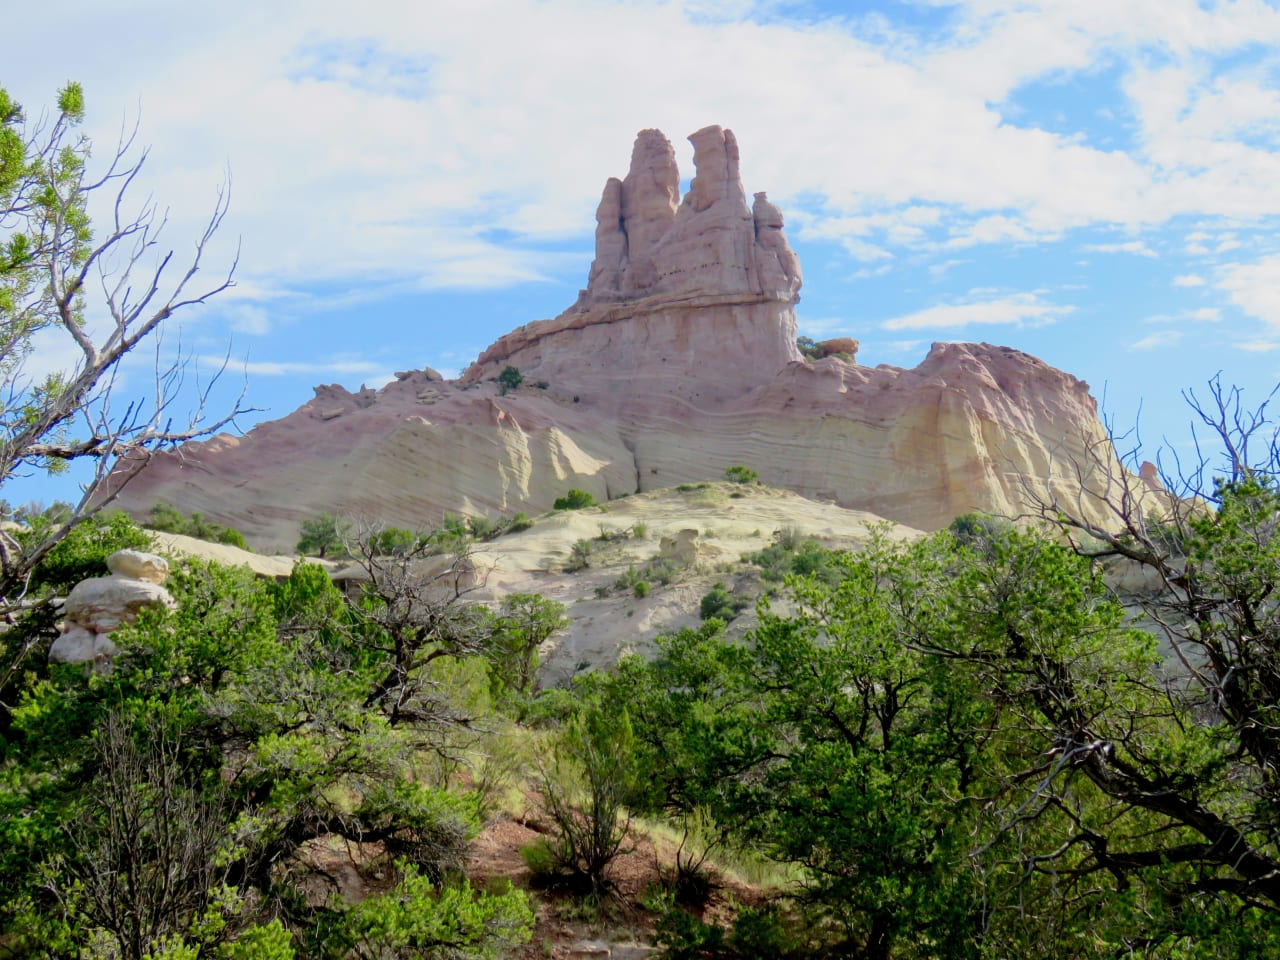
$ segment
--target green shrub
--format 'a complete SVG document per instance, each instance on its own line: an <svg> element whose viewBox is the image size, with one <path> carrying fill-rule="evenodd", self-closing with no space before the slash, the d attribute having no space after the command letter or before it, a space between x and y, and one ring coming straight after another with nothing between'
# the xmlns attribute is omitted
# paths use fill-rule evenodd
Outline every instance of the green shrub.
<svg viewBox="0 0 1280 960"><path fill-rule="evenodd" d="M631 532L634 537L638 539L643 539L647 538L648 532L647 524L643 521L638 521L631 527Z"/></svg>
<svg viewBox="0 0 1280 960"><path fill-rule="evenodd" d="M497 528L497 524L491 518L482 515L474 516L468 518L467 523L468 531L472 537L482 540L491 538Z"/></svg>
<svg viewBox="0 0 1280 960"><path fill-rule="evenodd" d="M313 555L322 558L348 555L345 543L350 533L350 525L333 514L323 513L318 517L303 521L300 531L300 537L295 549L302 555Z"/></svg>
<svg viewBox="0 0 1280 960"><path fill-rule="evenodd" d="M199 513L194 513L188 518L168 504L157 503L149 512L143 526L155 530L189 536L202 540L230 545L247 550L247 544L242 534L234 529L206 519Z"/></svg>
<svg viewBox="0 0 1280 960"><path fill-rule="evenodd" d="M735 618L750 603L746 598L735 596L726 589L723 583L717 583L702 599L700 606L700 616L703 621L715 618L728 622Z"/></svg>
<svg viewBox="0 0 1280 960"><path fill-rule="evenodd" d="M499 389L501 394L505 395L511 390L518 389L524 381L523 375L516 366L507 365L498 376Z"/></svg>
<svg viewBox="0 0 1280 960"><path fill-rule="evenodd" d="M553 510L571 510L582 509L594 506L596 503L592 495L579 489L573 488L568 491L564 497L558 498L553 502Z"/></svg>
<svg viewBox="0 0 1280 960"><path fill-rule="evenodd" d="M759 483L759 476L758 472L740 464L730 466L725 471L724 477L727 481L742 484L755 484Z"/></svg>
<svg viewBox="0 0 1280 960"><path fill-rule="evenodd" d="M35 569L30 580L30 588L46 587L54 591L65 591L85 579L107 575L106 557L120 549L150 549L151 537L123 512L99 513L72 528L68 534ZM49 524L40 518L32 518L26 530L16 533L19 543L37 542L43 535Z"/></svg>
<svg viewBox="0 0 1280 960"><path fill-rule="evenodd" d="M405 556L415 549L419 544L420 538L410 530L399 528L385 528L372 535L369 546L373 553L378 556Z"/></svg>
<svg viewBox="0 0 1280 960"><path fill-rule="evenodd" d="M955 517L947 529L960 544L968 546L983 552L989 552L995 543L1009 534L1015 527L1010 520L995 515L978 512L972 512Z"/></svg>
<svg viewBox="0 0 1280 960"><path fill-rule="evenodd" d="M577 572L590 567L590 559L594 548L592 542L584 539L580 539L571 546L569 562L565 566L565 572Z"/></svg>
<svg viewBox="0 0 1280 960"><path fill-rule="evenodd" d="M522 860L530 871L531 876L535 883L545 883L558 874L559 856L552 849L546 838L541 838L521 847L519 853Z"/></svg>
<svg viewBox="0 0 1280 960"><path fill-rule="evenodd" d="M636 582L633 589L636 597L642 599L648 596L650 589L649 582L641 580Z"/></svg>
<svg viewBox="0 0 1280 960"><path fill-rule="evenodd" d="M504 533L517 533L530 529L534 524L532 519L522 512L517 512L514 516L500 524L500 530L494 535L501 535Z"/></svg>
<svg viewBox="0 0 1280 960"><path fill-rule="evenodd" d="M803 357L808 360L818 360L826 357L826 350L817 343L813 338L801 336L797 338L796 344L797 348Z"/></svg>
<svg viewBox="0 0 1280 960"><path fill-rule="evenodd" d="M678 575L682 569L676 561L671 559L655 558L647 563L643 569L645 578L662 586L668 586Z"/></svg>

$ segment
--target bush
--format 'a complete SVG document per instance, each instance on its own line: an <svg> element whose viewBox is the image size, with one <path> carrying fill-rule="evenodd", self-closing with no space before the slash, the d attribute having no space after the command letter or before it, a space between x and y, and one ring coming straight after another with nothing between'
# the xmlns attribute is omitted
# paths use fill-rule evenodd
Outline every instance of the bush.
<svg viewBox="0 0 1280 960"><path fill-rule="evenodd" d="M592 495L584 491L575 488L569 490L564 497L558 498L553 502L553 510L572 510L588 508L597 505Z"/></svg>
<svg viewBox="0 0 1280 960"><path fill-rule="evenodd" d="M636 597L642 599L648 596L651 587L647 581L642 580L635 583L634 588L634 593Z"/></svg>
<svg viewBox="0 0 1280 960"><path fill-rule="evenodd" d="M150 549L151 537L123 512L113 512L108 514L98 514L72 528L66 537L50 552L33 573L30 582L30 588L46 587L56 592L68 590L82 580L107 575L106 557L120 549ZM47 528L40 518L32 518L27 529L16 534L20 543L38 540Z"/></svg>
<svg viewBox="0 0 1280 960"><path fill-rule="evenodd" d="M518 533L529 529L534 525L534 521L523 512L518 512L511 517L500 521L489 538L489 540L508 533Z"/></svg>
<svg viewBox="0 0 1280 960"><path fill-rule="evenodd" d="M520 848L519 853L522 860L530 871L532 880L536 883L547 883L558 874L560 857L557 853L553 851L548 841L544 837Z"/></svg>
<svg viewBox="0 0 1280 960"><path fill-rule="evenodd" d="M977 512L972 512L955 517L947 529L960 544L985 552L990 551L995 543L1006 536L1016 528L1011 521L1003 517Z"/></svg>
<svg viewBox="0 0 1280 960"><path fill-rule="evenodd" d="M700 606L700 616L703 621L717 618L727 623L736 617L750 602L744 597L736 597L727 591L723 583L717 583L702 599Z"/></svg>
<svg viewBox="0 0 1280 960"><path fill-rule="evenodd" d="M349 524L332 514L324 513L319 517L303 521L300 531L300 537L295 549L302 555L313 555L322 558L348 555L345 542L350 532Z"/></svg>
<svg viewBox="0 0 1280 960"><path fill-rule="evenodd" d="M798 350L805 359L810 361L822 359L826 356L825 348L821 347L814 339L802 336L797 338L796 345Z"/></svg>
<svg viewBox="0 0 1280 960"><path fill-rule="evenodd" d="M524 381L523 374L514 366L508 365L502 370L497 379L499 384L500 394L505 395L511 390L518 389Z"/></svg>
<svg viewBox="0 0 1280 960"><path fill-rule="evenodd" d="M488 539L494 536L498 526L490 517L479 515L468 518L467 522L468 530L471 536L480 540Z"/></svg>
<svg viewBox="0 0 1280 960"><path fill-rule="evenodd" d="M681 571L681 567L675 560L668 558L655 558L647 563L643 569L643 573L646 579L664 586L669 585Z"/></svg>
<svg viewBox="0 0 1280 960"><path fill-rule="evenodd" d="M724 476L727 481L742 484L759 484L759 476L758 472L750 469L743 465L733 465L726 469Z"/></svg>
<svg viewBox="0 0 1280 960"><path fill-rule="evenodd" d="M591 541L580 539L572 545L569 561L565 568L565 572L577 572L590 567L590 558L594 548Z"/></svg>
<svg viewBox="0 0 1280 960"><path fill-rule="evenodd" d="M544 845L560 874L587 887L589 893L598 896L608 888L607 868L621 851L630 831L630 820L623 807L634 790L633 737L628 713L609 715L596 704L582 704L574 711L554 747L552 763L540 770L540 789L544 811L554 824L554 840Z"/></svg>
<svg viewBox="0 0 1280 960"><path fill-rule="evenodd" d="M247 550L247 544L242 534L237 530L206 519L199 513L194 513L188 518L168 504L157 503L149 512L146 520L143 525L150 529L193 537L202 540L230 545Z"/></svg>
<svg viewBox="0 0 1280 960"><path fill-rule="evenodd" d="M407 529L397 528L385 528L372 535L370 539L369 548L375 556L404 556L410 553L419 545L420 539L417 535Z"/></svg>

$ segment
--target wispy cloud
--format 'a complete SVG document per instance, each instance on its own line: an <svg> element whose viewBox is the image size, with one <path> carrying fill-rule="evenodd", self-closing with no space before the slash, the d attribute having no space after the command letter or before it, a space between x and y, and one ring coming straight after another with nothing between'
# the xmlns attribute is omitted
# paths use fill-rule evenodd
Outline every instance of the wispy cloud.
<svg viewBox="0 0 1280 960"><path fill-rule="evenodd" d="M1147 336L1131 344L1132 350L1146 351L1176 345L1183 337L1182 331L1176 330L1164 330Z"/></svg>
<svg viewBox="0 0 1280 960"><path fill-rule="evenodd" d="M197 358L202 365L208 368L221 368L225 365L227 369L238 372L242 370L250 375L271 377L304 375L317 376L342 376L381 375L386 367L369 361L341 359L325 362L261 361L237 360L215 355L202 355Z"/></svg>
<svg viewBox="0 0 1280 960"><path fill-rule="evenodd" d="M1129 241L1117 243L1106 243L1085 245L1084 249L1092 252L1107 253L1121 253L1153 258L1157 258L1158 254L1147 246L1144 241Z"/></svg>
<svg viewBox="0 0 1280 960"><path fill-rule="evenodd" d="M996 299L981 299L968 302L939 305L881 322L881 328L892 331L959 328L975 325L1040 325L1052 322L1073 312L1074 307L1046 302L1036 293L1018 293Z"/></svg>
<svg viewBox="0 0 1280 960"><path fill-rule="evenodd" d="M1205 286L1206 280L1202 276L1194 274L1184 274L1173 277L1172 285L1176 287L1191 288Z"/></svg>
<svg viewBox="0 0 1280 960"><path fill-rule="evenodd" d="M132 103L145 88L144 135L156 144L144 187L173 202L176 222L202 216L228 156L235 176L234 229L244 234L244 293L269 277L279 281L416 278L431 286L488 287L524 283L547 275L538 245L546 240L586 236L605 175L626 172L626 144L639 128L658 125L673 136L686 175L690 149L679 138L710 121L733 125L743 146L748 189L770 189L786 208L808 210L807 230L840 242L857 261L880 262L911 248L1041 243L1085 225L1145 229L1181 215L1216 217L1280 215L1280 153L1273 150L1280 93L1257 76L1207 74L1202 61L1280 39L1280 11L1261 3L1202 5L1190 0L1116 6L1099 0L991 6L983 0L955 4L955 25L924 38L875 14L805 18L803 5L735 2L709 17L706 3L504 0L497 32L492 5L389 0L354 11L337 0L281 0L268 11L248 0L226 0L219 26L193 6L159 22L144 3L112 13L119 56L96 53L88 35L102 21L79 19L85 53L76 63L98 103ZM1060 133L1014 115L1010 96L1030 82L1090 70L1103 61L1122 65L1124 103L1138 124L1135 147L1096 148L1077 132ZM615 54L619 35L636 49L664 50L663 66L636 85L633 64ZM36 97L61 82L60 65L35 61L13 71ZM15 36L38 31L42 10L20 4L9 20ZM1140 238L1096 251L1153 255ZM1204 237L1192 249L1223 252L1240 240ZM118 118L107 110L92 133L110 142ZM769 62L768 71L743 71L742 63ZM855 147L832 131L857 131ZM493 229L507 232L501 242L481 239Z"/></svg>
<svg viewBox="0 0 1280 960"><path fill-rule="evenodd" d="M1230 300L1244 312L1273 328L1280 329L1280 254L1274 254L1250 263L1236 263L1224 267L1215 286L1228 294Z"/></svg>

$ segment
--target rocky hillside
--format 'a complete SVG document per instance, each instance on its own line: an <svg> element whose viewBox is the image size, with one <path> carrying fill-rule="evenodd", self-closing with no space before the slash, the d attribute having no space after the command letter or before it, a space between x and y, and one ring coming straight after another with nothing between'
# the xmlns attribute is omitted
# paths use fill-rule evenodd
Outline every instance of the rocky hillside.
<svg viewBox="0 0 1280 960"><path fill-rule="evenodd" d="M1069 496L1106 483L1086 454L1106 441L1087 384L1013 348L939 342L915 369L857 364L855 339L830 345L834 355L812 362L797 351L794 307L801 284L800 267L784 236L782 212L760 192L748 207L733 133L714 126L693 133L695 177L682 200L672 146L658 130L639 133L626 178L608 180L597 214L596 256L577 302L557 318L529 324L499 339L455 382L429 371L407 371L379 391L318 387L314 399L280 420L259 425L243 437L222 435L157 458L120 494L119 505L140 513L159 500L236 527L258 548L291 549L302 520L326 511L414 528L439 524L444 511L492 515L542 511L572 486L590 492L598 500L720 477L731 464L748 464L768 484L924 529L937 529L964 511L1016 514L1050 485ZM496 378L509 366L519 370L524 384L508 391Z"/></svg>

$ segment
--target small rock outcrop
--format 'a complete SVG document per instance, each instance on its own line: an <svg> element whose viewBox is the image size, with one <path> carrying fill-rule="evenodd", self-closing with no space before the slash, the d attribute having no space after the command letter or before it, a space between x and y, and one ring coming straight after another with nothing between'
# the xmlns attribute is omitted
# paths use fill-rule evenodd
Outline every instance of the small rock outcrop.
<svg viewBox="0 0 1280 960"><path fill-rule="evenodd" d="M162 557L133 550L120 550L106 560L111 575L82 581L71 590L63 606L64 620L61 634L50 647L49 656L50 661L68 663L89 663L101 670L119 651L110 634L120 626L133 623L142 610L155 606L173 607L176 603L163 585L168 575L168 561Z"/></svg>

